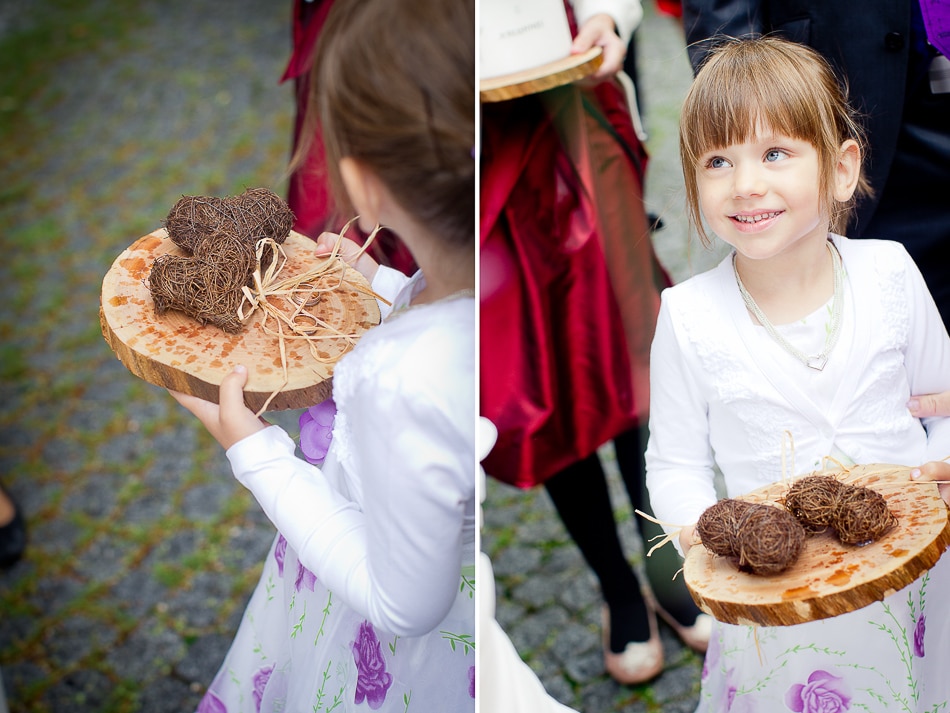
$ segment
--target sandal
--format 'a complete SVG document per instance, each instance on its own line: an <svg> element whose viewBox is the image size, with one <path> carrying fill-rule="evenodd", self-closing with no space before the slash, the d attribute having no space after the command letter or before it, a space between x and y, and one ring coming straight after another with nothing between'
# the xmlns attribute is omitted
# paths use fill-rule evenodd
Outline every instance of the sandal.
<svg viewBox="0 0 950 713"><path fill-rule="evenodd" d="M650 638L643 642L628 642L623 652L617 653L612 652L610 646L610 619L609 610L606 604L602 609L604 663L607 673L619 683L629 685L644 683L658 676L663 670L663 653L655 613L649 601L645 599L650 626Z"/></svg>
<svg viewBox="0 0 950 713"><path fill-rule="evenodd" d="M684 644L697 653L704 654L707 650L712 631L713 618L709 615L704 613L698 614L694 623L690 626L686 626L680 623L659 605L652 593L647 593L649 604L656 612L675 632Z"/></svg>

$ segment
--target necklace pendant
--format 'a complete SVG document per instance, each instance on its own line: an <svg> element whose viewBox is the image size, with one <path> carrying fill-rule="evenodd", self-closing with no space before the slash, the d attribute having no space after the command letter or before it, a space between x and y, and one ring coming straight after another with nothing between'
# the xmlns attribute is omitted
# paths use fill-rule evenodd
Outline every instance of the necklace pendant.
<svg viewBox="0 0 950 713"><path fill-rule="evenodd" d="M824 353L812 356L806 358L806 366L821 372L827 363L828 358Z"/></svg>

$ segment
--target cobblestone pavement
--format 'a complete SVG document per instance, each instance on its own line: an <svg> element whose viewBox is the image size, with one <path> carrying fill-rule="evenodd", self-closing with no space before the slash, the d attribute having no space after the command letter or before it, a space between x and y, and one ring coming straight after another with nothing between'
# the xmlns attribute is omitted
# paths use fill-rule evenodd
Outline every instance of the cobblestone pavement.
<svg viewBox="0 0 950 713"><path fill-rule="evenodd" d="M246 0L170 2L3 0L0 15L0 241L0 476L27 513L30 540L27 559L0 575L0 663L11 712L117 711L180 712L193 710L225 654L275 531L247 492L234 481L218 445L163 391L132 377L107 348L98 325L98 296L102 278L117 255L135 239L155 229L181 194L230 195L256 185L282 192L292 123L292 88L278 84L290 47L290 3Z"/></svg>
<svg viewBox="0 0 950 713"><path fill-rule="evenodd" d="M100 281L117 255L135 239L155 229L181 194L227 195L261 185L283 194L292 120L292 88L277 84L289 51L290 2L219 1L1 0L0 10L0 480L17 496L28 518L30 541L26 559L0 574L0 665L11 712L179 712L193 710L227 650L275 531L251 497L233 480L219 447L166 393L131 376L106 347L97 322ZM691 710L701 661L663 631L669 666L649 687L620 688L604 676L599 657L596 586L541 492L522 493L493 484L487 494L485 548L494 557L500 593L499 617L554 695L584 711ZM677 29L671 20L653 17L648 6L641 49L653 162L649 197L668 225L656 238L661 258L678 278L692 269L682 235L675 163L675 111L689 74ZM629 508L617 510L633 555L638 551ZM296 411L275 419L295 432Z"/></svg>

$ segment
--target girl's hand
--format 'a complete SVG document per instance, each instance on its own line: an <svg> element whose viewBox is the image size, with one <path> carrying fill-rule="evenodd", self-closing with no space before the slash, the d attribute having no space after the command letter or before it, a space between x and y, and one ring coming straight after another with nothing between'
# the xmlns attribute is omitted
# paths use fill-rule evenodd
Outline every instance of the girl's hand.
<svg viewBox="0 0 950 713"><path fill-rule="evenodd" d="M942 499L950 505L950 463L943 461L933 461L916 468L911 471L911 478L916 481L926 482L933 481L949 481L938 486Z"/></svg>
<svg viewBox="0 0 950 713"><path fill-rule="evenodd" d="M689 526L682 528L679 534L679 542L682 549L683 555L685 557L692 545L698 543L698 539L695 539L695 526Z"/></svg>
<svg viewBox="0 0 950 713"><path fill-rule="evenodd" d="M359 272L371 283L379 267L378 263L365 252L354 259L362 247L351 239L343 238L334 233L324 232L316 239L318 256L325 256L330 254L336 244L340 240L339 254L345 262L353 267Z"/></svg>
<svg viewBox="0 0 950 713"><path fill-rule="evenodd" d="M627 49L620 37L616 34L614 21L608 14L600 13L589 18L580 28L572 43L571 54L581 54L598 45L603 51L603 62L595 73L587 79L601 81L616 74L622 69Z"/></svg>
<svg viewBox="0 0 950 713"><path fill-rule="evenodd" d="M254 414L244 405L243 389L248 377L247 369L243 366L239 365L222 380L219 393L220 404L215 404L193 396L169 390L170 394L183 406L197 417L211 434L220 444L226 450L239 441L265 428L268 424Z"/></svg>
<svg viewBox="0 0 950 713"><path fill-rule="evenodd" d="M942 393L916 396L912 396L907 406L913 416L920 418L935 416L950 416L950 390Z"/></svg>

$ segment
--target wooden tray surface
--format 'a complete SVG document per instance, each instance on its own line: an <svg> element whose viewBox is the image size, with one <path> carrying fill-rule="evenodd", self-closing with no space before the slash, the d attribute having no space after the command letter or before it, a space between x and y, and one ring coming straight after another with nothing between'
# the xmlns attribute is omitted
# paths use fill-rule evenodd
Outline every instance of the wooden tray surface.
<svg viewBox="0 0 950 713"><path fill-rule="evenodd" d="M778 575L764 577L740 572L731 559L714 556L701 545L691 546L684 564L685 581L698 607L725 623L775 626L791 625L830 617L855 610L882 599L910 584L935 564L950 543L950 524L947 507L934 483L912 483L909 476L910 468L896 465L872 464L853 468L845 479L848 483L870 487L883 495L899 524L878 541L860 547L844 545L831 531L809 537L801 555L792 568ZM779 502L788 488L784 483L775 483L739 498L753 502Z"/></svg>
<svg viewBox="0 0 950 713"><path fill-rule="evenodd" d="M285 339L289 382L285 385L278 337L262 330L263 314L257 309L239 334L230 334L213 325L204 325L175 310L157 316L146 281L155 257L165 253L183 254L162 228L139 239L117 257L103 281L100 303L100 321L104 338L122 363L135 375L154 385L191 394L216 403L221 379L239 363L248 367L249 376L244 399L249 408L257 412L276 389L282 388L267 407L269 411L303 408L319 403L330 396L333 364L348 350L341 340L320 341L320 356L331 361L323 364L312 356L305 340ZM325 296L313 312L343 332L360 335L379 323L380 315L376 299L347 285ZM292 231L282 246L288 259L280 277L295 277L314 267L319 258L314 257L315 242L300 234ZM347 268L346 281L370 289L365 279L355 269Z"/></svg>
<svg viewBox="0 0 950 713"><path fill-rule="evenodd" d="M480 80L479 87L481 100L488 103L508 100L544 91L573 82L593 74L603 62L601 47L595 47L582 54L572 55L556 61L518 72Z"/></svg>

